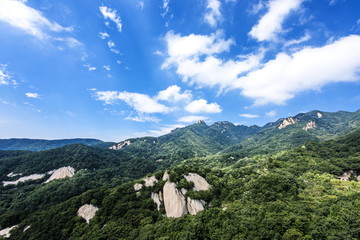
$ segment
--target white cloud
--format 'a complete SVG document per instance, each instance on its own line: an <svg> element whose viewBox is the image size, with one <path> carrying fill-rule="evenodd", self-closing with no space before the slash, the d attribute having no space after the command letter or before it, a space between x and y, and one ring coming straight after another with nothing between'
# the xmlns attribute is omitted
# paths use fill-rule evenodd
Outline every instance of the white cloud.
<svg viewBox="0 0 360 240"><path fill-rule="evenodd" d="M138 93L132 93L124 91L125 92L111 91L99 91L95 93L95 99L102 101L106 104L114 104L119 100L123 101L133 108L137 111L143 113L169 113L172 109L164 105L159 103L155 100L147 95Z"/></svg>
<svg viewBox="0 0 360 240"><path fill-rule="evenodd" d="M144 1L140 1L138 5L141 9L144 9Z"/></svg>
<svg viewBox="0 0 360 240"><path fill-rule="evenodd" d="M104 65L103 68L108 71L112 70L111 69L109 65Z"/></svg>
<svg viewBox="0 0 360 240"><path fill-rule="evenodd" d="M202 55L206 55L215 54L223 52L228 51L230 47L234 42L232 39L225 40L221 38L223 33L219 31L215 34L211 34L210 36L203 35L199 35L191 34L187 36L182 36L179 34L174 34L171 30L165 35L165 40L167 44L167 50L169 56L165 62L162 67L165 68L172 63L177 62L191 58L197 58Z"/></svg>
<svg viewBox="0 0 360 240"><path fill-rule="evenodd" d="M253 15L258 14L261 10L265 8L265 4L263 0L259 0L259 2L255 4L252 5L250 10L249 13Z"/></svg>
<svg viewBox="0 0 360 240"><path fill-rule="evenodd" d="M283 53L279 53L276 58L265 63L263 67L248 74L238 79L234 87L241 89L241 94L255 100L255 105L262 105L270 103L279 104L285 104L286 101L294 97L297 93L308 90L318 90L325 85L330 83L359 81L360 77L360 35L351 35L322 47L312 48L308 47L301 50L290 55Z"/></svg>
<svg viewBox="0 0 360 240"><path fill-rule="evenodd" d="M159 92L158 93L155 98L155 99L160 100L172 102L189 102L192 98L192 96L191 91L187 90L182 93L181 94L181 89L180 87L176 85L172 85L166 89Z"/></svg>
<svg viewBox="0 0 360 240"><path fill-rule="evenodd" d="M230 39L226 40L221 38L221 32L207 36L205 35L197 35L191 34L187 36L181 36L172 32L168 32L165 38L167 45L167 54L168 56L162 66L163 69L172 66L176 67L176 72L182 77L184 82L196 83L199 87L208 86L212 87L219 86L221 90L231 88L238 76L245 73L258 66L262 58L262 51L256 55L239 56L234 60L224 61L216 57L215 55L229 51L230 47L234 42Z"/></svg>
<svg viewBox="0 0 360 240"><path fill-rule="evenodd" d="M109 8L105 6L102 6L98 8L102 14L104 18L104 19L108 19L112 21L116 24L117 29L120 33L122 30L122 25L120 17L117 15L117 11L114 9Z"/></svg>
<svg viewBox="0 0 360 240"><path fill-rule="evenodd" d="M167 125L163 126L156 130L149 130L149 131L145 133L146 136L155 136L155 137L164 135L169 133L173 130L177 128L181 128L186 126L184 125L178 124L175 124L171 125ZM140 134L143 136L145 134Z"/></svg>
<svg viewBox="0 0 360 240"><path fill-rule="evenodd" d="M259 115L249 114L239 114L239 116L246 118L256 118L261 117Z"/></svg>
<svg viewBox="0 0 360 240"><path fill-rule="evenodd" d="M6 85L10 84L12 79L11 75L7 72L6 67L7 69L7 65L1 64L0 65L0 85Z"/></svg>
<svg viewBox="0 0 360 240"><path fill-rule="evenodd" d="M125 120L128 120L138 122L156 122L156 123L160 122L160 119L153 116L151 116L147 114L141 113L137 113L136 117L131 115L125 118Z"/></svg>
<svg viewBox="0 0 360 240"><path fill-rule="evenodd" d="M108 33L104 32L99 32L99 36L101 39L105 39L110 37L110 35Z"/></svg>
<svg viewBox="0 0 360 240"><path fill-rule="evenodd" d="M188 116L184 116L178 119L179 122L183 122L187 123L196 122L199 120L206 120L209 118L205 116L200 116L190 115Z"/></svg>
<svg viewBox="0 0 360 240"><path fill-rule="evenodd" d="M307 41L311 39L311 35L308 33L307 32L304 36L298 39L291 40L287 41L284 45L286 47L302 43Z"/></svg>
<svg viewBox="0 0 360 240"><path fill-rule="evenodd" d="M195 100L189 103L185 108L185 110L191 113L218 113L222 111L221 107L216 103L207 103L207 101L203 99L198 99L200 100Z"/></svg>
<svg viewBox="0 0 360 240"><path fill-rule="evenodd" d="M278 113L274 110L267 112L264 114L269 117L275 117L277 114Z"/></svg>
<svg viewBox="0 0 360 240"><path fill-rule="evenodd" d="M120 54L120 51L114 47L116 46L115 42L114 42L111 40L110 39L107 43L108 47L109 47L110 51L114 52L116 54Z"/></svg>
<svg viewBox="0 0 360 240"><path fill-rule="evenodd" d="M248 34L259 41L266 41L275 40L278 34L283 31L282 26L285 19L290 13L292 11L299 9L301 4L304 0L271 0L268 4L268 11L251 30Z"/></svg>
<svg viewBox="0 0 360 240"><path fill-rule="evenodd" d="M26 5L25 6L25 1L11 0L0 0L0 21L3 21L13 26L21 29L27 33L36 37L40 39L45 39L49 38L47 31L60 32L64 31L67 32L72 31L72 27L64 27L55 22L52 22L43 16L41 12Z"/></svg>
<svg viewBox="0 0 360 240"><path fill-rule="evenodd" d="M88 69L88 71L92 71L96 70L96 67L94 67L88 64L86 64L82 65Z"/></svg>
<svg viewBox="0 0 360 240"><path fill-rule="evenodd" d="M38 93L34 93L28 92L30 93L25 93L25 95L29 98L33 98L37 99L41 97L40 96Z"/></svg>
<svg viewBox="0 0 360 240"><path fill-rule="evenodd" d="M207 12L204 17L205 21L210 25L213 27L216 27L218 23L222 18L221 11L220 13L221 2L218 0L207 0Z"/></svg>

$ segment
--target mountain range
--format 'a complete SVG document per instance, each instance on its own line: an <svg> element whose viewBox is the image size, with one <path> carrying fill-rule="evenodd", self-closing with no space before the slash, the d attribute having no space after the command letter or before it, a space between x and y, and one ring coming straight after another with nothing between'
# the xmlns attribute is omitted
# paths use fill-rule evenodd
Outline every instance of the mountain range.
<svg viewBox="0 0 360 240"><path fill-rule="evenodd" d="M237 125L224 121L207 125L203 120L183 128L174 129L171 133L158 137L133 138L117 143L107 143L94 139L77 139L52 141L24 139L0 140L0 156L0 236L12 239L313 239L360 239L360 233L360 182L360 112L335 112L311 111L269 123L261 127Z"/></svg>

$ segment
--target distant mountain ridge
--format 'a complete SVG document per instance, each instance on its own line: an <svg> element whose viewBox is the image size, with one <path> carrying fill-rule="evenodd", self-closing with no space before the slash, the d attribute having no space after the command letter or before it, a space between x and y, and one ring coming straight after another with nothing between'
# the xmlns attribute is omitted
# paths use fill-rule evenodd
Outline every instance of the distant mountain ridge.
<svg viewBox="0 0 360 240"><path fill-rule="evenodd" d="M0 139L0 150L19 150L38 151L47 150L56 148L71 144L82 144L90 146L103 143L103 141L96 139L82 138L66 139L50 140L38 139L16 138L13 138L9 139Z"/></svg>
<svg viewBox="0 0 360 240"><path fill-rule="evenodd" d="M300 113L294 116L285 118L281 118L275 122L268 123L261 127L255 125L253 126L236 125L226 121L216 122L209 126L203 121L199 121L191 125L181 128L175 129L168 134L158 137L147 137L127 139L114 145L110 149L129 151L147 157L154 157L160 160L176 157L183 158L199 157L219 152L223 153L240 152L248 154L255 153L269 153L298 146L308 141L324 141L347 133L355 129L360 126L360 111L352 112L341 111L335 112L326 112L315 110L305 113Z"/></svg>

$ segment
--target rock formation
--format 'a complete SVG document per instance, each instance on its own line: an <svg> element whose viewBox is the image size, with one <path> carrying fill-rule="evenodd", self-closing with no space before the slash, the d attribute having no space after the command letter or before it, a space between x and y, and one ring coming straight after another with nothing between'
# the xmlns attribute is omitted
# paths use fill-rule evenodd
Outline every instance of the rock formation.
<svg viewBox="0 0 360 240"><path fill-rule="evenodd" d="M316 124L314 121L311 121L307 123L305 127L303 127L303 130L307 131L307 130L311 129L316 128L317 125Z"/></svg>
<svg viewBox="0 0 360 240"><path fill-rule="evenodd" d="M168 172L165 172L162 178L163 181L168 181L169 180L169 176Z"/></svg>
<svg viewBox="0 0 360 240"><path fill-rule="evenodd" d="M90 221L95 215L98 210L98 208L90 204L86 204L82 206L79 209L77 215L85 219L88 224L89 224Z"/></svg>
<svg viewBox="0 0 360 240"><path fill-rule="evenodd" d="M10 185L15 185L21 182L23 182L31 180L35 180L43 178L46 175L44 174L32 174L32 175L21 177L17 180L13 181L3 181L3 185L5 186Z"/></svg>
<svg viewBox="0 0 360 240"><path fill-rule="evenodd" d="M287 126L295 124L298 120L291 117L284 119L280 125L279 125L278 129L282 129L287 127Z"/></svg>
<svg viewBox="0 0 360 240"><path fill-rule="evenodd" d="M322 118L324 116L319 112L317 112L317 114L318 118Z"/></svg>
<svg viewBox="0 0 360 240"><path fill-rule="evenodd" d="M10 227L0 230L0 237L9 238L11 236L10 231L19 226L17 225Z"/></svg>
<svg viewBox="0 0 360 240"><path fill-rule="evenodd" d="M204 210L205 201L202 200L192 199L188 197L187 200L187 208L188 212L192 215L196 215L199 212L203 210Z"/></svg>
<svg viewBox="0 0 360 240"><path fill-rule="evenodd" d="M204 178L199 175L195 173L189 173L188 175L184 176L187 181L189 182L193 182L194 184L194 190L197 191L205 190L209 190L210 185L208 183Z"/></svg>
<svg viewBox="0 0 360 240"><path fill-rule="evenodd" d="M150 187L154 186L157 181L158 181L155 176L150 176L152 177L148 177L144 178L145 184L146 187Z"/></svg>
<svg viewBox="0 0 360 240"><path fill-rule="evenodd" d="M134 184L134 190L137 191L141 190L143 186L143 185L139 183L135 183L137 184Z"/></svg>
<svg viewBox="0 0 360 240"><path fill-rule="evenodd" d="M163 189L164 200L164 204L167 218L168 217L172 217L177 218L182 216L188 213L185 198L181 192L176 188L176 184L171 182L166 182Z"/></svg>
<svg viewBox="0 0 360 240"><path fill-rule="evenodd" d="M122 149L127 146L131 144L130 140L125 140L127 141L123 141L109 148L110 149L114 150L118 150Z"/></svg>
<svg viewBox="0 0 360 240"><path fill-rule="evenodd" d="M67 167L63 167L58 169L54 171L50 177L45 183L47 183L51 181L56 179L60 179L68 177L70 177L74 176L74 172L75 172L74 168L73 168L69 166Z"/></svg>
<svg viewBox="0 0 360 240"><path fill-rule="evenodd" d="M157 210L160 211L161 202L163 201L162 194L162 192L158 193L151 193L151 197L153 200L157 205Z"/></svg>

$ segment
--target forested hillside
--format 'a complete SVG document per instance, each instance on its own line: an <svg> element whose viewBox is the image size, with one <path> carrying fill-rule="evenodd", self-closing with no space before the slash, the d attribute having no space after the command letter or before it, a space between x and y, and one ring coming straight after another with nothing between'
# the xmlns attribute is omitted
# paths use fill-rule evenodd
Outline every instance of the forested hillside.
<svg viewBox="0 0 360 240"><path fill-rule="evenodd" d="M263 128L236 126L228 122L219 122L209 126L201 122L173 131L169 134L157 138L149 137L128 140L117 144L118 150L105 149L77 144L40 152L18 151L0 151L0 192L0 228L9 232L9 239L360 239L360 233L360 175L360 133L358 113L327 113L316 111L267 124ZM75 172L56 177L56 172L65 167ZM206 182L206 188L194 179L194 175ZM24 177L29 179L18 181ZM316 123L307 125L311 121Z"/></svg>

